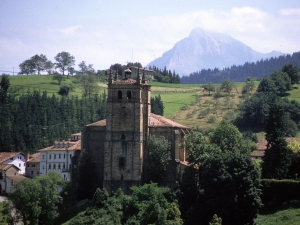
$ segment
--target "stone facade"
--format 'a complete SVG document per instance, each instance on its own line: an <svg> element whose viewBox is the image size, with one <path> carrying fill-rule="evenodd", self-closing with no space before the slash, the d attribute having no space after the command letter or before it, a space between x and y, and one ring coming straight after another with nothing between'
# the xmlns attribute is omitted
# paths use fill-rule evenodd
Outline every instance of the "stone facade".
<svg viewBox="0 0 300 225"><path fill-rule="evenodd" d="M99 187L103 187L111 194L121 187L125 193L129 193L131 186L135 185L139 186L151 179L148 175L147 171L148 159L147 141L150 135L159 136L163 136L171 143L171 159L166 170L165 179L165 184L171 187L175 184L177 168L180 162L185 160L185 152L181 145L184 135L190 131L190 128L158 115L152 114L150 101L151 93L151 86L147 84L144 70L142 79L139 72L136 80L131 78L131 72L128 68L125 72L122 80L112 79L110 74L108 86L108 93L106 119L92 124L86 125L82 135L82 149L86 150L91 154L93 159L97 166L97 177L95 177L95 181Z"/></svg>

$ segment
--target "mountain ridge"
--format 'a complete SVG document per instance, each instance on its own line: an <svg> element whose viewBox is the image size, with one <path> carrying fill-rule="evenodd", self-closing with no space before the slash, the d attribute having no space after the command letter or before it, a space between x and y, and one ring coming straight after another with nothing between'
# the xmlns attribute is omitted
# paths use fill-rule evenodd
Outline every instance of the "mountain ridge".
<svg viewBox="0 0 300 225"><path fill-rule="evenodd" d="M269 53L261 53L254 50L240 41L227 34L208 31L206 31L200 28L195 28L190 32L189 36L179 41L169 50L162 54L162 56L150 62L146 67L155 66L161 69L165 67L169 70L174 71L181 76L187 75L193 72L199 71L203 69L209 69L218 68L220 69L234 65L241 65L247 62L255 62L262 59L266 59L272 57L277 57L284 54L275 50Z"/></svg>

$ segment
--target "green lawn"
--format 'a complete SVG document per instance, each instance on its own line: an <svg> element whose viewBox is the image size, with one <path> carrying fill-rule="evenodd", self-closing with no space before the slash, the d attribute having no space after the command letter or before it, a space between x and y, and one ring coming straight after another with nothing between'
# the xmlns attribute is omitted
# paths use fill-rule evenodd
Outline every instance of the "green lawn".
<svg viewBox="0 0 300 225"><path fill-rule="evenodd" d="M176 112L182 108L182 107L190 104L196 100L195 91L190 91L188 92L156 92L152 93L152 96L156 96L156 95L160 94L162 100L165 108L164 109L164 116L168 118L170 117Z"/></svg>
<svg viewBox="0 0 300 225"><path fill-rule="evenodd" d="M18 87L23 88L17 92L20 94L24 94L28 92L28 90L31 91L35 90L46 91L50 95L54 94L57 95L59 90L60 86L57 81L52 79L53 75L20 75L16 76L10 76L10 83L12 87ZM75 77L71 77L71 75L68 79L65 75L64 79L61 84L67 84L71 85L74 89L68 94L71 96L77 96L81 97L82 95L82 91ZM102 93L105 88L102 84L99 88L99 89L98 93Z"/></svg>
<svg viewBox="0 0 300 225"><path fill-rule="evenodd" d="M300 223L300 204L287 204L287 205L279 207L279 209L277 210L270 211L264 212L262 211L256 220L257 225L299 225Z"/></svg>

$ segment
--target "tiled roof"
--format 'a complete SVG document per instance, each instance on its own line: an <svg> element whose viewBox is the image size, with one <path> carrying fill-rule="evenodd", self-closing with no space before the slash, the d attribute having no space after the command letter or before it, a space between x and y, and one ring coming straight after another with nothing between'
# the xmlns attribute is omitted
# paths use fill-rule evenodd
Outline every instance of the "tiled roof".
<svg viewBox="0 0 300 225"><path fill-rule="evenodd" d="M134 79L131 78L123 80L118 80L114 81L113 79L112 84L135 84L137 81Z"/></svg>
<svg viewBox="0 0 300 225"><path fill-rule="evenodd" d="M252 150L251 157L263 157L265 153L265 150L254 150L253 152Z"/></svg>
<svg viewBox="0 0 300 225"><path fill-rule="evenodd" d="M165 117L151 113L149 118L150 120L149 127L175 127L187 129L191 129L190 128L184 125L180 124ZM106 126L106 119L104 119L91 124L85 125L88 126Z"/></svg>
<svg viewBox="0 0 300 225"><path fill-rule="evenodd" d="M268 142L267 141L266 139L264 139L260 140L257 144L258 148L258 150L264 150L268 147L266 147ZM297 141L295 142L300 142L300 138L291 137L287 137L285 138L286 142L289 142L287 143L291 142L293 140Z"/></svg>
<svg viewBox="0 0 300 225"><path fill-rule="evenodd" d="M20 175L7 175L7 179L8 177L9 179L14 181L18 181L22 179L29 179L27 177Z"/></svg>
<svg viewBox="0 0 300 225"><path fill-rule="evenodd" d="M0 164L0 170L5 171L15 165L11 164ZM16 168L19 170L20 170L17 166Z"/></svg>
<svg viewBox="0 0 300 225"><path fill-rule="evenodd" d="M81 132L78 133L72 134L70 135L72 136L81 136Z"/></svg>
<svg viewBox="0 0 300 225"><path fill-rule="evenodd" d="M0 163L2 163L10 159L11 158L15 157L15 156L20 154L25 155L19 152L0 152Z"/></svg>
<svg viewBox="0 0 300 225"><path fill-rule="evenodd" d="M160 115L158 115L151 113L150 116L150 122L149 127L176 127L181 128L190 129L190 128L184 125L178 123Z"/></svg>
<svg viewBox="0 0 300 225"><path fill-rule="evenodd" d="M40 152L30 155L29 156L29 160L26 161L29 162L40 162Z"/></svg>
<svg viewBox="0 0 300 225"><path fill-rule="evenodd" d="M55 145L51 146L38 150L39 152L46 151L59 151L66 150L66 148L70 151L81 150L81 140L77 140L79 141L75 141L69 142L70 141L60 142L55 142L56 147ZM67 147L68 146L70 147Z"/></svg>
<svg viewBox="0 0 300 225"><path fill-rule="evenodd" d="M104 119L99 121L98 121L91 124L85 125L88 126L106 126L106 119Z"/></svg>

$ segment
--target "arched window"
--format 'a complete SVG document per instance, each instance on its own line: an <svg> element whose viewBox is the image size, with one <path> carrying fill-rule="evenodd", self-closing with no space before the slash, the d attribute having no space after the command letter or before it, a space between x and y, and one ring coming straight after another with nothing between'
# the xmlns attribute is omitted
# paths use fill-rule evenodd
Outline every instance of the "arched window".
<svg viewBox="0 0 300 225"><path fill-rule="evenodd" d="M131 99L131 91L129 89L127 92L127 99Z"/></svg>
<svg viewBox="0 0 300 225"><path fill-rule="evenodd" d="M120 89L118 92L118 99L122 99L122 91Z"/></svg>

